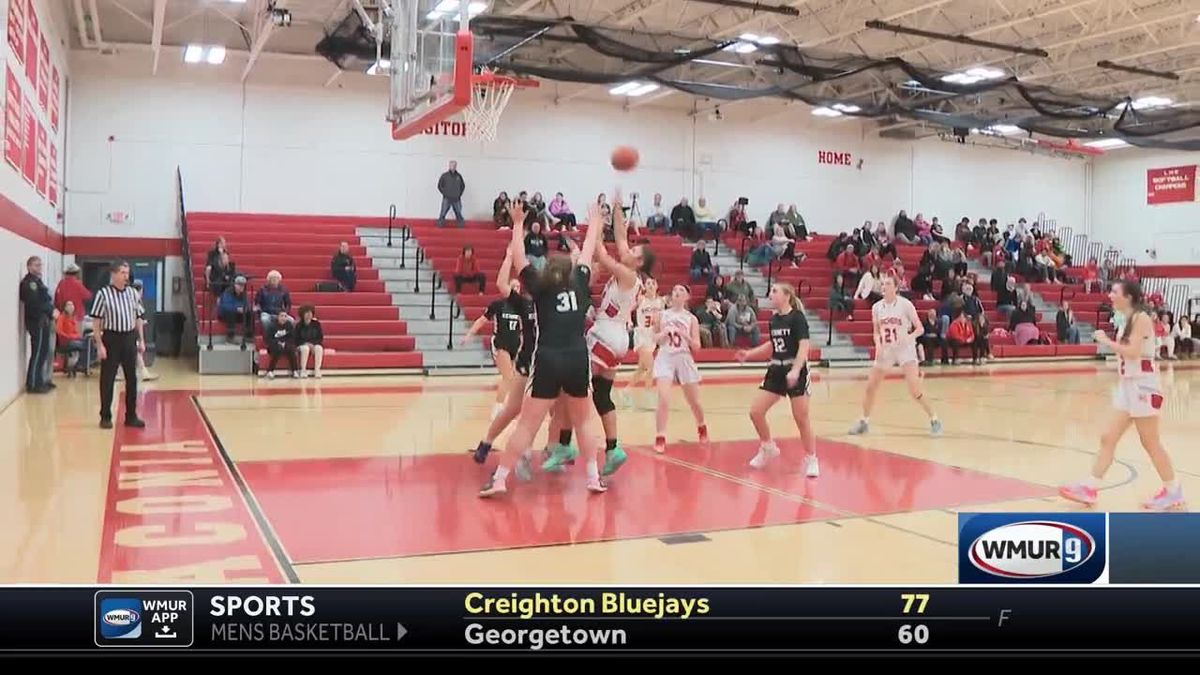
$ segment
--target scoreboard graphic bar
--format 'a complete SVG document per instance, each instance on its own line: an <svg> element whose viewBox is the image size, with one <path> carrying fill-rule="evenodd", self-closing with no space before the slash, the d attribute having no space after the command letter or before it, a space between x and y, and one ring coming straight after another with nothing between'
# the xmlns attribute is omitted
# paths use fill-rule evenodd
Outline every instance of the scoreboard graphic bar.
<svg viewBox="0 0 1200 675"><path fill-rule="evenodd" d="M185 588L9 587L0 590L0 651L124 653L142 649L170 653L284 653L353 652L394 654L528 652L576 653L822 652L829 653L982 651L987 652L1200 652L1200 586L1157 587L1093 586L788 587L215 587Z"/></svg>

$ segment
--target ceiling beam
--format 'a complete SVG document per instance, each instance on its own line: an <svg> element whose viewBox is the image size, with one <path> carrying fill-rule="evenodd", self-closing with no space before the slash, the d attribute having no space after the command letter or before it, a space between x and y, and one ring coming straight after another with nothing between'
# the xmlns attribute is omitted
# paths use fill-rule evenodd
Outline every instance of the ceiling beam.
<svg viewBox="0 0 1200 675"><path fill-rule="evenodd" d="M260 1L257 5L259 15L256 21L257 31L249 54L249 58L241 76L241 81L245 81L253 68L275 28L275 24L267 12L266 3ZM287 0L276 0L275 7L283 9L287 6Z"/></svg>
<svg viewBox="0 0 1200 675"><path fill-rule="evenodd" d="M131 10L118 0L109 0L109 2L145 27L148 28L152 28L152 24L143 17Z"/></svg>
<svg viewBox="0 0 1200 675"><path fill-rule="evenodd" d="M97 7L96 0L89 0L89 10L91 15L93 32L95 40L95 44L97 48L103 49L105 46L103 39L99 13Z"/></svg>
<svg viewBox="0 0 1200 675"><path fill-rule="evenodd" d="M954 0L931 0L931 1L882 17L876 20L888 22L916 14L948 4ZM814 47L836 42L867 30L862 22L855 22L854 28L843 31L812 41L807 42L800 46L803 48Z"/></svg>
<svg viewBox="0 0 1200 675"><path fill-rule="evenodd" d="M153 51L152 74L157 73L162 44L167 0L154 0L153 13L152 36L151 43Z"/></svg>

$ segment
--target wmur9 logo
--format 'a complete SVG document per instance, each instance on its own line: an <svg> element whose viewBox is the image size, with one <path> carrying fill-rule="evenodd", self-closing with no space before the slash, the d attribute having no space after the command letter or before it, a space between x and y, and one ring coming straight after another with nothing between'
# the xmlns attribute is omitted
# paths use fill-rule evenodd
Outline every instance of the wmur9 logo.
<svg viewBox="0 0 1200 675"><path fill-rule="evenodd" d="M959 583L1092 583L1101 578L1106 568L1105 514L1032 514L1028 513L968 514L960 514L959 531Z"/></svg>

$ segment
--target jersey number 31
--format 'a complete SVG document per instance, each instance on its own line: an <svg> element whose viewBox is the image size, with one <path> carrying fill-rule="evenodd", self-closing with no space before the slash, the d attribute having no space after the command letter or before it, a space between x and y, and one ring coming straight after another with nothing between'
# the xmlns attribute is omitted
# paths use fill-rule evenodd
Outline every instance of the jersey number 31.
<svg viewBox="0 0 1200 675"><path fill-rule="evenodd" d="M565 291L561 292L556 296L558 301L556 308L557 312L569 312L578 311L578 304L575 291Z"/></svg>

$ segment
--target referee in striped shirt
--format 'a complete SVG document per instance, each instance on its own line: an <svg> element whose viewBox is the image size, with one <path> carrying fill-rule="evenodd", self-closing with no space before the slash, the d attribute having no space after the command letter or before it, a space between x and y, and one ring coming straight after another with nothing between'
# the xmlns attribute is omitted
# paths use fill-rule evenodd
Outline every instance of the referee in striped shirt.
<svg viewBox="0 0 1200 675"><path fill-rule="evenodd" d="M90 315L94 320L94 337L101 365L99 382L101 399L100 428L112 429L112 406L115 383L118 367L123 370L125 382L125 416L124 423L126 427L144 428L145 424L137 415L137 357L144 349L144 311L139 294L129 286L130 268L126 261L118 261L112 265L109 285L97 291Z"/></svg>

